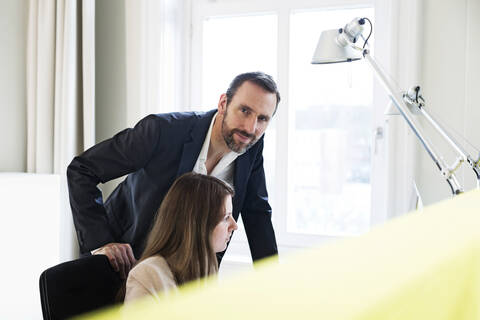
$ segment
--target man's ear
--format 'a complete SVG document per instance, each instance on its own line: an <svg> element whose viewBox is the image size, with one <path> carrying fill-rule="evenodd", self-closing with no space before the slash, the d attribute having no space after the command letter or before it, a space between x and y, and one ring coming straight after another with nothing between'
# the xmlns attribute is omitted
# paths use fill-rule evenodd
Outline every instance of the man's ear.
<svg viewBox="0 0 480 320"><path fill-rule="evenodd" d="M223 93L220 97L218 104L218 112L220 115L224 115L226 113L227 103L227 97L225 93Z"/></svg>

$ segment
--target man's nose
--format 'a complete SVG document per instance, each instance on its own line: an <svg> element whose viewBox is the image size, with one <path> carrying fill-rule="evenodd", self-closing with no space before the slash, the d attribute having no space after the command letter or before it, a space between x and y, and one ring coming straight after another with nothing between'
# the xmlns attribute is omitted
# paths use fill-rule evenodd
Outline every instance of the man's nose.
<svg viewBox="0 0 480 320"><path fill-rule="evenodd" d="M253 134L255 134L257 126L257 118L253 116L247 119L245 123L245 129L248 133Z"/></svg>

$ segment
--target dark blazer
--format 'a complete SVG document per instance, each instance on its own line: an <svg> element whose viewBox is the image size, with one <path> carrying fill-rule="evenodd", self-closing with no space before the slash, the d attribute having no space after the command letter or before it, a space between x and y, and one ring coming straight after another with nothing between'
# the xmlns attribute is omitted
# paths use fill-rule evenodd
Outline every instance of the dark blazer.
<svg viewBox="0 0 480 320"><path fill-rule="evenodd" d="M113 137L94 146L73 159L67 170L68 185L73 218L81 253L87 253L110 242L130 243L136 257L140 256L155 213L174 180L184 173L192 171L201 149L212 119L216 109L205 113L175 113L150 115L141 120L134 128L125 129ZM271 208L268 201L263 164L263 136L255 145L235 160L233 214L236 220L241 212L253 260L276 254L277 248L273 227L271 221ZM105 203L97 185L127 174L126 179L117 186Z"/></svg>

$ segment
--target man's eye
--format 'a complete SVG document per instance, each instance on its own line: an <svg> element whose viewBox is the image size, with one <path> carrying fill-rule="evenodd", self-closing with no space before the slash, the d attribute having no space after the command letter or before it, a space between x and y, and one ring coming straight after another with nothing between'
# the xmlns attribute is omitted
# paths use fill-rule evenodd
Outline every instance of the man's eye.
<svg viewBox="0 0 480 320"><path fill-rule="evenodd" d="M267 118L265 117L259 117L258 120L264 122L268 121L267 120Z"/></svg>

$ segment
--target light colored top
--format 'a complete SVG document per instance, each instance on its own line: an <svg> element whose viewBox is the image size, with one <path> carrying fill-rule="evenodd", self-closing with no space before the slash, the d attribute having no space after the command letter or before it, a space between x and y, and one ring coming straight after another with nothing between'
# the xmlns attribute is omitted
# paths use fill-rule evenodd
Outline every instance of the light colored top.
<svg viewBox="0 0 480 320"><path fill-rule="evenodd" d="M127 279L125 301L126 303L141 297L148 295L152 296L157 301L163 293L167 293L171 290L177 290L177 285L174 279L174 277L168 264L162 256L156 255L157 256L150 257L141 262L130 271Z"/></svg>
<svg viewBox="0 0 480 320"><path fill-rule="evenodd" d="M234 167L234 162L239 155L238 153L231 151L222 157L222 158L213 169L210 175L228 183L233 187ZM218 113L216 113L213 117L208 131L206 136L201 150L194 167L193 172L207 175L206 160L207 162L208 151L211 139L211 135L214 122Z"/></svg>

